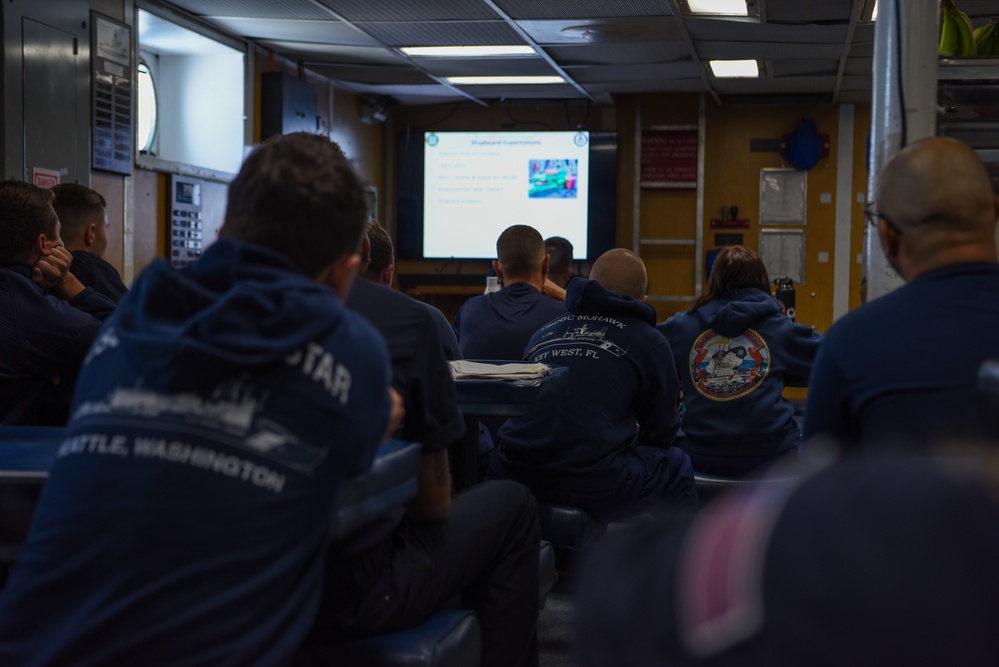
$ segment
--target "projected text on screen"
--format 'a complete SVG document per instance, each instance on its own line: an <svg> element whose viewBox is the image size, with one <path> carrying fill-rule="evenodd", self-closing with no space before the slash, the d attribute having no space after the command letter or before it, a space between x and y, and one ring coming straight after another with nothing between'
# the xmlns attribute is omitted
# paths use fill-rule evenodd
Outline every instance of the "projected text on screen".
<svg viewBox="0 0 999 667"><path fill-rule="evenodd" d="M495 242L501 231L514 224L527 224L538 230L544 238L561 235L572 242L576 259L584 259L587 246L587 220L589 181L589 134L585 132L503 132L489 133L427 132L424 138L425 171L424 192L424 257L495 257Z"/></svg>

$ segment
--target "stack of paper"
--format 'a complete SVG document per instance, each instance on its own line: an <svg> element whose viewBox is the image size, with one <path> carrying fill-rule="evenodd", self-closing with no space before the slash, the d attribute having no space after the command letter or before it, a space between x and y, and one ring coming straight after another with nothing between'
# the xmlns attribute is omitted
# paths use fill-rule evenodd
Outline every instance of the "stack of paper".
<svg viewBox="0 0 999 667"><path fill-rule="evenodd" d="M551 367L541 363L490 363L461 360L449 361L453 379L457 380L464 379L502 379L517 380L542 378L550 372Z"/></svg>

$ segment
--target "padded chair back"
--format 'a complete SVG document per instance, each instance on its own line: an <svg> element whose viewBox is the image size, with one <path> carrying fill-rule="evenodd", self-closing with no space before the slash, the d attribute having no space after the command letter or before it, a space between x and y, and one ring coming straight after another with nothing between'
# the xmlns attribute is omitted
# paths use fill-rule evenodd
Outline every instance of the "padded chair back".
<svg viewBox="0 0 999 667"><path fill-rule="evenodd" d="M733 489L782 481L785 477L764 477L760 478L746 477L735 477L709 474L695 471L694 478L700 504L702 508L709 504L716 498Z"/></svg>
<svg viewBox="0 0 999 667"><path fill-rule="evenodd" d="M481 663L481 627L475 614L467 610L453 610L448 609L436 613L423 623L409 630L334 643L313 650L310 656L313 664L343 667L478 667Z"/></svg>
<svg viewBox="0 0 999 667"><path fill-rule="evenodd" d="M0 431L0 587L5 583L9 569L16 559L27 538L34 512L50 467L61 442L64 428L21 426L1 426Z"/></svg>
<svg viewBox="0 0 999 667"><path fill-rule="evenodd" d="M599 522L581 508L569 506L539 503L538 508L542 538L551 543L555 551L557 568L561 571L568 572L571 568L570 563L583 548L606 531L606 524Z"/></svg>
<svg viewBox="0 0 999 667"><path fill-rule="evenodd" d="M356 476L343 481L337 496L336 508L331 526L333 540L342 539L358 529L407 504L417 494L417 478L422 444L391 440L379 448L370 469Z"/></svg>

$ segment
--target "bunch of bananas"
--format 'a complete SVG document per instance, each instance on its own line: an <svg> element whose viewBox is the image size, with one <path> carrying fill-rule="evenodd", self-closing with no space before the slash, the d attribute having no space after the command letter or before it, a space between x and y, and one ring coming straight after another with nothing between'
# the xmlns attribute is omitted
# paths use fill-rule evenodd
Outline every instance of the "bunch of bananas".
<svg viewBox="0 0 999 667"><path fill-rule="evenodd" d="M999 18L992 18L989 23L974 30L973 35L975 44L976 54L984 56L999 55Z"/></svg>
<svg viewBox="0 0 999 667"><path fill-rule="evenodd" d="M971 21L967 15L956 6L953 0L942 0L940 7L940 39L938 51L939 56L968 56L976 54L976 50Z"/></svg>

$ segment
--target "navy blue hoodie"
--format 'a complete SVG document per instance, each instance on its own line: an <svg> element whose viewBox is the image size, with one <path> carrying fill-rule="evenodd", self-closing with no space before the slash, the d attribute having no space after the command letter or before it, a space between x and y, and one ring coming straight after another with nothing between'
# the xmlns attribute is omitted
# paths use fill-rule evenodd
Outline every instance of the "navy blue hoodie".
<svg viewBox="0 0 999 667"><path fill-rule="evenodd" d="M654 327L657 317L653 306L603 288L596 280L575 279L568 288L566 306L570 312L544 325L530 340L525 356L529 361L569 367L569 387L564 397L552 408L532 418L512 418L499 431L500 446L492 457L491 470L496 476L517 479L531 486L563 490L603 492L618 488L627 477L630 451L636 444L666 448L672 445L678 430L678 381L668 342Z"/></svg>
<svg viewBox="0 0 999 667"><path fill-rule="evenodd" d="M696 469L698 454L737 458L776 455L796 446L801 435L793 419L794 407L782 394L784 386L806 386L821 337L812 328L796 323L782 314L779 302L763 290L748 288L724 294L691 313L679 313L657 327L670 342L683 385L682 426L685 438L681 446L689 452Z"/></svg>
<svg viewBox="0 0 999 667"><path fill-rule="evenodd" d="M38 507L29 540L0 598L0 665L100 664L217 665L290 664L318 606L323 560L336 493L343 476L368 468L387 424L389 367L383 338L360 316L344 309L330 288L309 280L284 257L266 249L220 240L195 264L176 271L160 260L146 270L99 334L79 378L67 438L61 446Z"/></svg>

